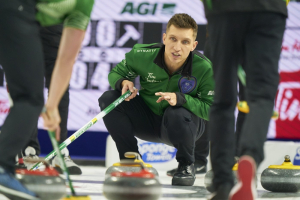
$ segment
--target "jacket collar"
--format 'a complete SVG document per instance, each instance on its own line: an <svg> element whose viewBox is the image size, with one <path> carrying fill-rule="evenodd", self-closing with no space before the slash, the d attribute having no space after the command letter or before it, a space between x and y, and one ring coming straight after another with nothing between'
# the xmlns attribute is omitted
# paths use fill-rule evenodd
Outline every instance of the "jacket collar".
<svg viewBox="0 0 300 200"><path fill-rule="evenodd" d="M192 69L193 57L195 55L191 51L187 58L185 62L182 67L181 67L179 71L182 76L185 76L190 77L192 73ZM164 59L165 45L162 45L156 57L153 62L157 65L163 69L166 69L166 67Z"/></svg>

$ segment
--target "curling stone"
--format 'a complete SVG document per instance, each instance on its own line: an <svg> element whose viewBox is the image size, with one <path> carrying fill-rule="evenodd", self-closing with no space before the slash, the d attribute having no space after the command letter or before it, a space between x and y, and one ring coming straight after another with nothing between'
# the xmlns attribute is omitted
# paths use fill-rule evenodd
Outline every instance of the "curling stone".
<svg viewBox="0 0 300 200"><path fill-rule="evenodd" d="M41 159L38 160L36 159L31 160L34 162L43 162L46 167L43 171L38 170L34 171L30 171L26 169L17 169L16 172L16 178L24 185L30 190L36 193L39 197L40 198L44 200L56 200L60 199L66 195L66 187L64 179L60 177L58 172L48 164L48 163Z"/></svg>
<svg viewBox="0 0 300 200"><path fill-rule="evenodd" d="M152 167L152 165L144 163L140 156L140 154L133 152L126 152L125 155L126 158L134 158L136 159L132 162L124 162L114 163L113 166L109 167L106 171L105 176L105 178L109 177L113 172L139 172L140 170L140 166L142 166L138 163L143 163L143 164L147 170L157 176L158 176L158 173L156 169Z"/></svg>
<svg viewBox="0 0 300 200"><path fill-rule="evenodd" d="M116 171L111 173L110 176L105 179L103 186L103 193L106 198L110 200L156 200L160 198L161 194L161 185L158 180L156 175L148 171L142 162L137 163L130 160L121 160L120 164L132 164L139 165L139 171L133 172L120 172Z"/></svg>
<svg viewBox="0 0 300 200"><path fill-rule="evenodd" d="M300 190L300 166L297 166L293 165L288 155L286 155L285 158L284 162L280 165L271 165L261 173L261 184L264 189L274 192L299 192Z"/></svg>

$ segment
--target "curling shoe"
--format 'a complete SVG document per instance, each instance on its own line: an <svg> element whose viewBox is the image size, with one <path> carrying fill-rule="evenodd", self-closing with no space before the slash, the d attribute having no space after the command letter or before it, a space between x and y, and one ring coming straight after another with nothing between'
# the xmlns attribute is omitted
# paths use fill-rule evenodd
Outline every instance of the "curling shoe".
<svg viewBox="0 0 300 200"><path fill-rule="evenodd" d="M188 164L184 162L179 162L179 164L176 172L173 176L172 181L172 185L185 186L192 186L194 183L196 178L195 176L195 172L194 163L190 164Z"/></svg>
<svg viewBox="0 0 300 200"><path fill-rule="evenodd" d="M61 152L62 154L67 167L68 171L70 175L81 175L82 173L82 172L79 166L76 164L74 162L69 155L69 152L67 148L65 148L61 150ZM52 161L52 166L61 174L63 173L62 166L62 164L60 160L57 156L55 156Z"/></svg>

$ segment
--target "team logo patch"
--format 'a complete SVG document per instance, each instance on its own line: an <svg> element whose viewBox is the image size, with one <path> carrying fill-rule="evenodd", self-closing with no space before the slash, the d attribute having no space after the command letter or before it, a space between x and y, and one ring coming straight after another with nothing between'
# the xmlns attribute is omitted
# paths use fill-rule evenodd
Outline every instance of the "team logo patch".
<svg viewBox="0 0 300 200"><path fill-rule="evenodd" d="M195 88L197 84L197 79L195 77L191 76L192 77L181 77L178 82L178 86L180 90L180 92L184 93L188 93L192 92Z"/></svg>

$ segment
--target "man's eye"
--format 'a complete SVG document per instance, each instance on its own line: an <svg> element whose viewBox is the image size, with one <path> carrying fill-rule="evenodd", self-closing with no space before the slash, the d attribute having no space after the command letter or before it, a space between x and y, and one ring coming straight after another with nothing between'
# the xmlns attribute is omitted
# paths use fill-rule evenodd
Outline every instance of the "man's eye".
<svg viewBox="0 0 300 200"><path fill-rule="evenodd" d="M189 42L187 41L183 41L183 44L189 44Z"/></svg>
<svg viewBox="0 0 300 200"><path fill-rule="evenodd" d="M176 39L173 37L171 37L171 40L175 41Z"/></svg>

